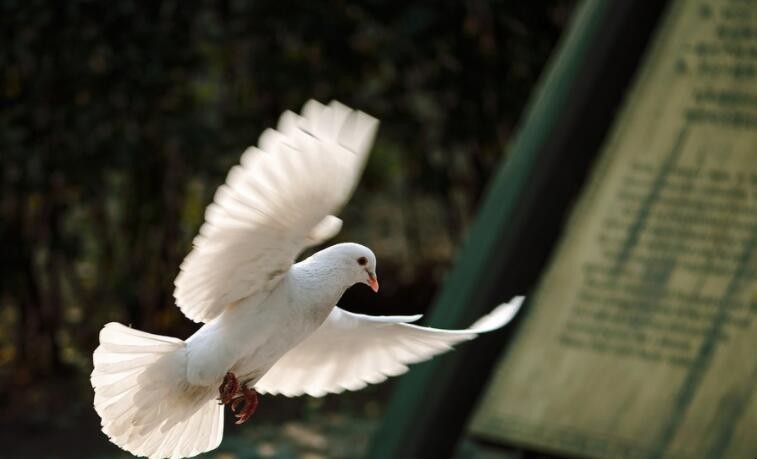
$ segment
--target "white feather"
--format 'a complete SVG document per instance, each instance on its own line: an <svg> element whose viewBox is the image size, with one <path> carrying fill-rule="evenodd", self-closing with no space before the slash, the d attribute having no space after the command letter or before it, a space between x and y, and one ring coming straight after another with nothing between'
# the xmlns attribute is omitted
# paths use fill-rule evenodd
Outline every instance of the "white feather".
<svg viewBox="0 0 757 459"><path fill-rule="evenodd" d="M136 455L154 458L173 457L188 457L216 448L221 440L223 425L223 410L215 401L216 393L210 388L189 386L186 381L186 347L183 341L173 338L149 334L115 323L108 323L100 333L100 345L94 353L94 369L91 375L91 382L95 391L95 408L101 419L102 429L116 445ZM197 427L190 432L193 442L181 442L178 438L188 433L190 427Z"/></svg>
<svg viewBox="0 0 757 459"><path fill-rule="evenodd" d="M378 124L374 118L335 102L325 106L310 100L303 109L303 117L287 111L280 118L277 130L268 129L260 136L258 148L249 148L242 157L241 164L230 171L225 185L220 187L205 215L206 221L194 243L194 248L184 261L175 282L175 297L177 304L187 317L198 322L207 322L220 315L226 306L256 293L273 289L301 251L336 234L341 226L331 214L337 212L350 196L361 173Z"/></svg>
<svg viewBox="0 0 757 459"><path fill-rule="evenodd" d="M324 323L311 335L285 354L254 386L259 393L282 394L290 397L305 394L318 397L330 393L338 393L344 390L357 390L369 383L377 383L407 371L407 365L425 360L450 349L453 345L472 339L479 334L500 328L511 320L519 309L524 297L515 297L509 302L499 306L465 330L444 330L410 324L421 316L406 316L378 317L351 313L335 307Z"/></svg>

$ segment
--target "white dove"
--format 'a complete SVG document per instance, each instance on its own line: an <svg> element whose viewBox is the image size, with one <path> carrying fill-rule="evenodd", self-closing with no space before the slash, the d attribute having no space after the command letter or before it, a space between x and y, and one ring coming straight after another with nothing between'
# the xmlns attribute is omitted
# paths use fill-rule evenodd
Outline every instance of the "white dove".
<svg viewBox="0 0 757 459"><path fill-rule="evenodd" d="M333 101L327 106L309 100L300 115L285 111L276 130L268 129L259 138L259 148L251 147L241 156L241 164L233 167L206 211L204 223L176 279L174 297L179 308L191 320L205 324L187 340L150 334L116 323L106 324L99 334L100 344L94 353L91 380L95 393L94 406L101 419L102 430L115 444L136 455L157 458L190 457L218 447L223 435L223 405L230 404L240 423L246 421L257 407L257 393L321 396L361 388L407 371L407 364L419 362L450 349L452 345L505 325L516 313L523 299L519 296L499 307L466 330L441 330L408 324L421 316L395 316L377 317L351 313L334 306L348 287L363 282L378 292L375 255L369 248L353 243L336 244L294 264L299 253L336 235L343 222L333 215L348 199L363 168L378 125L377 119Z"/></svg>

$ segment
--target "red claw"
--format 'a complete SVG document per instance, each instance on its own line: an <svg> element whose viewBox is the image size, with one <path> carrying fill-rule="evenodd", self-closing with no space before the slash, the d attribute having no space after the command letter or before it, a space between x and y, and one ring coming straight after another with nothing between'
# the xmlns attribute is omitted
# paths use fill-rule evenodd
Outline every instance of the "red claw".
<svg viewBox="0 0 757 459"><path fill-rule="evenodd" d="M240 383L234 374L228 371L225 376L223 381L219 387L219 404L229 404L233 399L236 393L239 392Z"/></svg>
<svg viewBox="0 0 757 459"><path fill-rule="evenodd" d="M242 424L248 420L256 410L258 405L258 397L257 393L254 389L250 389L245 386L242 388L243 394L234 403L232 406L232 410L235 414L237 418L235 424L239 425ZM244 399L244 404L241 412L237 413L236 406L240 400Z"/></svg>
<svg viewBox="0 0 757 459"><path fill-rule="evenodd" d="M258 403L258 395L256 391L247 387L244 383L240 383L235 374L231 372L227 372L222 383L219 387L219 404L229 405L238 420L234 423L238 425L247 421L257 409ZM243 408L238 412L241 403Z"/></svg>

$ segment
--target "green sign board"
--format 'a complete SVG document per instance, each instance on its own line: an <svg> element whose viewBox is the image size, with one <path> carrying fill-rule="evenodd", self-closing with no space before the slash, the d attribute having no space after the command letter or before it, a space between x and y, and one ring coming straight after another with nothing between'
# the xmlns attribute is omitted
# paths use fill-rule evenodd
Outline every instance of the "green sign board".
<svg viewBox="0 0 757 459"><path fill-rule="evenodd" d="M530 448L595 458L757 458L757 207L757 2L742 0L701 1L679 0L671 2L631 91L595 166L512 344L498 368L471 426L473 434Z"/></svg>

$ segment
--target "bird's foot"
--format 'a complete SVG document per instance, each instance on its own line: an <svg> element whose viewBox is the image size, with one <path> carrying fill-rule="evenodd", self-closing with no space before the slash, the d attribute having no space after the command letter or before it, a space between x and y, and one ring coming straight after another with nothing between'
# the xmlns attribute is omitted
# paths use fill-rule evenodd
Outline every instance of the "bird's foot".
<svg viewBox="0 0 757 459"><path fill-rule="evenodd" d="M227 372L219 388L219 404L225 405L229 405L237 419L236 424L238 425L247 421L256 410L258 403L258 396L256 391L247 387L244 383L240 383L235 374L231 372Z"/></svg>
<svg viewBox="0 0 757 459"><path fill-rule="evenodd" d="M234 423L238 425L242 424L248 420L256 410L258 405L258 396L256 391L245 386L242 386L241 393L236 396L231 405L231 408L238 420ZM242 400L244 403L240 412L237 411Z"/></svg>
<svg viewBox="0 0 757 459"><path fill-rule="evenodd" d="M227 372L224 379L219 387L219 404L223 405L231 403L233 400L235 395L239 392L240 384L235 374L231 372Z"/></svg>

